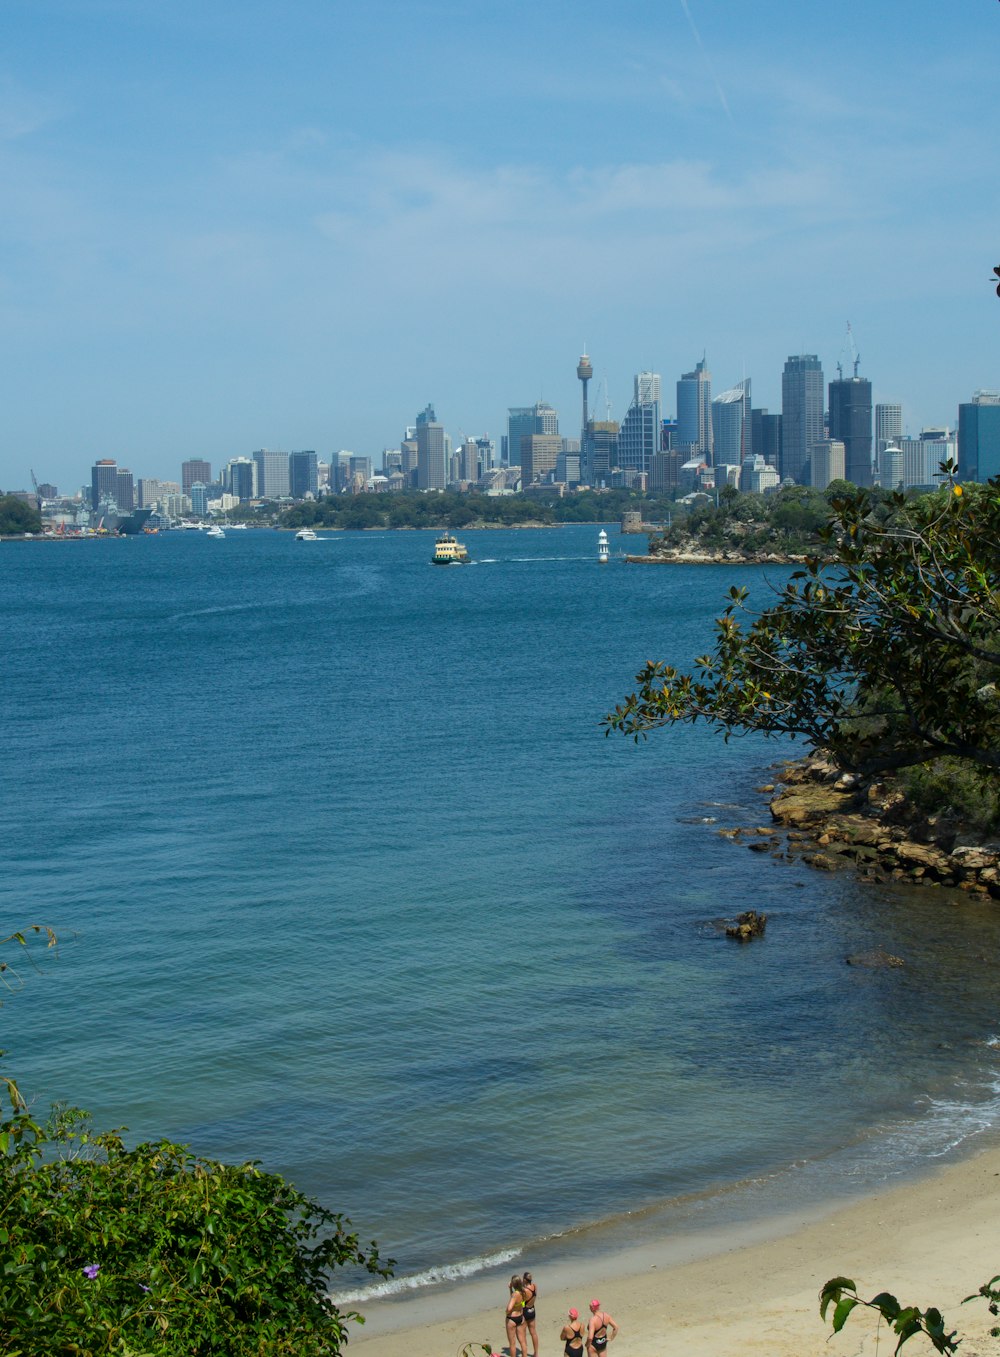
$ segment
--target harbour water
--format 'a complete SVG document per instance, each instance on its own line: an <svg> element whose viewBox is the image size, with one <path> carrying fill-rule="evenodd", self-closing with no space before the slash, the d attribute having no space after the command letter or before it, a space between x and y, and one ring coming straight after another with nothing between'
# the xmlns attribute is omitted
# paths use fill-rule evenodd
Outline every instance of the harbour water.
<svg viewBox="0 0 1000 1357"><path fill-rule="evenodd" d="M944 892L880 890L734 847L717 828L768 819L757 787L794 747L679 728L639 746L602 735L599 723L649 656L686 663L707 649L731 579L724 568L597 566L595 527L464 533L472 565L432 569L432 533L331 534L311 544L274 532L2 546L4 931L36 920L56 928L62 944L0 1012L8 1066L35 1099L72 1101L137 1138L171 1136L222 1159L259 1159L337 1210L398 1260L397 1291L471 1273L518 1255L562 1256L671 1225L676 1230L867 1186L992 1133L1000 1101L998 910ZM712 921L752 906L769 912L767 938L745 949L724 941ZM902 971L848 969L844 955L879 944L906 958ZM738 578L764 597L766 572L746 569Z"/></svg>

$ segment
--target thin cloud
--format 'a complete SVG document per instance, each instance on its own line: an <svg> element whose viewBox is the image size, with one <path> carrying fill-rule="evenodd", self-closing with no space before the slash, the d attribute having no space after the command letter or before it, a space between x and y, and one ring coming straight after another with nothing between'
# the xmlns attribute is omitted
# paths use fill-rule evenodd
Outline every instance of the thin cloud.
<svg viewBox="0 0 1000 1357"><path fill-rule="evenodd" d="M695 40L702 52L707 67L715 85L720 102L728 118L733 121L732 113L708 52L696 26L688 4L688 0L679 0Z"/></svg>

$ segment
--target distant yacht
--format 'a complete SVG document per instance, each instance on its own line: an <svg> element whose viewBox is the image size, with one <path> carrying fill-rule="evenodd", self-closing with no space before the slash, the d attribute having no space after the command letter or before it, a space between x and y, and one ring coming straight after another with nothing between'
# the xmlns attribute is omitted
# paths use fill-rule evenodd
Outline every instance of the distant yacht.
<svg viewBox="0 0 1000 1357"><path fill-rule="evenodd" d="M295 540L302 541L315 541L320 540L317 533L312 529L308 527L304 527L295 533Z"/></svg>
<svg viewBox="0 0 1000 1357"><path fill-rule="evenodd" d="M212 524L207 530L205 534L207 538L220 538L224 539L226 534L222 528L217 524Z"/></svg>

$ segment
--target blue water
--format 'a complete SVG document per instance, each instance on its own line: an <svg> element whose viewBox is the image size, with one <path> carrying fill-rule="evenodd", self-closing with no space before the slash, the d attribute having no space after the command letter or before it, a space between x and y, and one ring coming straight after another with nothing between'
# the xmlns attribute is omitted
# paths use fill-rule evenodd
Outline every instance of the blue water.
<svg viewBox="0 0 1000 1357"><path fill-rule="evenodd" d="M173 1136L224 1159L260 1158L379 1239L404 1276L471 1264L614 1216L761 1175L837 1173L872 1181L916 1155L940 1155L997 1120L998 910L942 892L877 890L746 850L717 835L719 825L767 823L759 785L791 747L679 728L638 747L598 728L648 656L687 662L707 649L730 577L724 568L597 566L595 527L467 533L474 565L443 570L428 565L434 536L423 532L333 534L311 545L265 530L210 541L193 532L130 540L2 544L0 578L3 625L3 925L50 924L63 942L0 1013L9 1066L34 1098L73 1101L137 1137ZM725 942L711 921L754 905L771 916L766 940L745 949ZM844 954L878 944L906 957L905 971L848 969ZM738 577L764 598L765 573L748 569Z"/></svg>

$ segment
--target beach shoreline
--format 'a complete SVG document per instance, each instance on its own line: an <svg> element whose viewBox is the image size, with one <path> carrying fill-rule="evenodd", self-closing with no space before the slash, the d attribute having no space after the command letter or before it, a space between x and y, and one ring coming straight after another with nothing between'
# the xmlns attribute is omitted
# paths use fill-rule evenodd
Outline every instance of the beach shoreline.
<svg viewBox="0 0 1000 1357"><path fill-rule="evenodd" d="M538 1327L542 1357L553 1357L562 1350L557 1336L569 1305L585 1311L590 1296L597 1296L623 1328L614 1351L636 1357L653 1357L673 1348L701 1357L728 1357L735 1347L750 1357L818 1357L823 1354L875 1352L876 1316L857 1310L843 1333L827 1344L831 1329L819 1320L817 1293L836 1274L852 1277L865 1297L888 1289L904 1304L936 1305L965 1339L963 1357L996 1344L988 1336L991 1319L984 1303L962 1306L961 1301L1000 1270L1000 1145L993 1143L973 1155L848 1203L832 1201L728 1228L647 1242L574 1263L532 1269L540 1288ZM505 1276L492 1275L444 1291L432 1288L413 1298L360 1305L367 1325L351 1329L351 1343L368 1357L432 1357L456 1353L465 1342L489 1343L493 1351L506 1352L502 1310L506 1294ZM907 1351L933 1351L924 1339L916 1339ZM532 1264L530 1257L518 1255L508 1270Z"/></svg>

